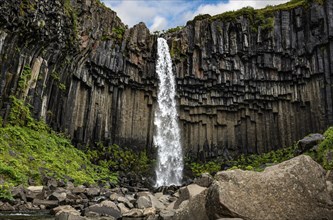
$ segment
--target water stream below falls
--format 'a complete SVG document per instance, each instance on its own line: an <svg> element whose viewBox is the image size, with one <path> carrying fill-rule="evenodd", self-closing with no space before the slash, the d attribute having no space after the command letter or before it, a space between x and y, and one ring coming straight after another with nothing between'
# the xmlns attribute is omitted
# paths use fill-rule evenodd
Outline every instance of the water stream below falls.
<svg viewBox="0 0 333 220"><path fill-rule="evenodd" d="M154 121L156 132L154 136L154 143L158 150L158 154L156 170L156 187L172 185L181 185L183 169L183 161L182 148L180 140L180 130L178 124L176 101L175 99L176 93L176 86L175 77L172 71L172 63L168 46L166 40L162 38L158 38L158 57L156 67L156 72L159 79L159 83L157 101L157 107L155 113L155 117Z"/></svg>

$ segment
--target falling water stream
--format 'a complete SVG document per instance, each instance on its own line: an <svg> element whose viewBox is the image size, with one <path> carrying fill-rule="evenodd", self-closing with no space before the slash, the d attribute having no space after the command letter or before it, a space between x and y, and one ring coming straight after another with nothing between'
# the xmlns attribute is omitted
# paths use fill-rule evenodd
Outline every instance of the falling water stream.
<svg viewBox="0 0 333 220"><path fill-rule="evenodd" d="M158 154L156 171L156 186L180 185L182 180L183 162L182 147L180 141L180 133L178 124L176 102L175 98L176 92L175 78L172 71L172 63L168 46L166 40L162 38L158 38L158 57L156 67L156 72L159 79L159 83L157 101L157 107L155 113L155 118L154 122L156 131L154 138L154 143L158 150Z"/></svg>

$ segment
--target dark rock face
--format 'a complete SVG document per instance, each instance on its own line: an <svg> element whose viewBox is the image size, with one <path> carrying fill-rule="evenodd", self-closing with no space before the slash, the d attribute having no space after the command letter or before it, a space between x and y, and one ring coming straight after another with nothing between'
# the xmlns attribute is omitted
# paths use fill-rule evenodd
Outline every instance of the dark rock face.
<svg viewBox="0 0 333 220"><path fill-rule="evenodd" d="M265 32L258 28L257 32L253 31L248 18L242 16L232 22L204 19L188 25L180 32L170 36L169 42L178 52L174 64L178 79L178 92L180 99L180 116L185 146L190 151L202 158L214 156L223 154L223 148L243 153L259 153L290 145L308 133L324 129L328 124L332 124L332 92L329 84L331 80L332 66L331 58L333 25L332 15L333 5L332 1L326 1L325 5L314 4L308 9L297 8L289 11L280 11L274 12L274 25L271 31Z"/></svg>
<svg viewBox="0 0 333 220"><path fill-rule="evenodd" d="M208 18L191 22L183 29L175 33L166 34L174 60L174 70L177 76L179 108L184 151L193 157L202 159L235 153L259 153L290 145L308 133L322 131L333 122L331 81L333 53L333 1L325 1L324 5L313 3L308 7L274 12L274 24L269 31L259 27L254 31L247 16L240 16L234 22ZM152 147L154 110L156 101L157 79L155 75L156 43L157 36L151 35L145 25L141 23L128 30L115 13L94 0L29 1L10 0L0 2L0 114L6 120L10 107L10 96L14 95L32 104L34 117L44 119L55 129L68 133L78 146L101 141L132 147L139 150ZM26 66L31 67L31 75L20 88L19 83Z"/></svg>

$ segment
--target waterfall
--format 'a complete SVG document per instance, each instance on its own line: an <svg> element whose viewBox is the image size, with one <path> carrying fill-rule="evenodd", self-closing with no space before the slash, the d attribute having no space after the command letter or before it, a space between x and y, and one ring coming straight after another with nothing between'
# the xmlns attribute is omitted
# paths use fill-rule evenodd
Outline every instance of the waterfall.
<svg viewBox="0 0 333 220"><path fill-rule="evenodd" d="M156 72L159 79L159 83L157 100L158 104L155 113L154 126L155 124L156 133L154 136L154 143L158 150L158 154L156 170L156 186L180 185L182 180L183 162L182 147L180 141L180 134L177 117L177 112L175 96L176 92L175 78L172 71L172 63L168 46L166 40L162 38L158 38L158 58L156 66Z"/></svg>

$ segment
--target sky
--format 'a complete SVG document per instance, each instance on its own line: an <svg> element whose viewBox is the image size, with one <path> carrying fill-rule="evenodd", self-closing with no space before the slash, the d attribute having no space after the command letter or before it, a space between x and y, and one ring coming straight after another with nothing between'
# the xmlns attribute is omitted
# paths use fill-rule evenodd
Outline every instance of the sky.
<svg viewBox="0 0 333 220"><path fill-rule="evenodd" d="M144 22L151 31L157 31L166 30L173 27L182 26L186 24L186 22L192 19L197 15L204 14L216 15L228 11L236 10L246 6L250 6L256 8L261 8L270 5L280 4L289 1L287 0L100 0L108 7L115 11L122 21L130 27L140 22Z"/></svg>

